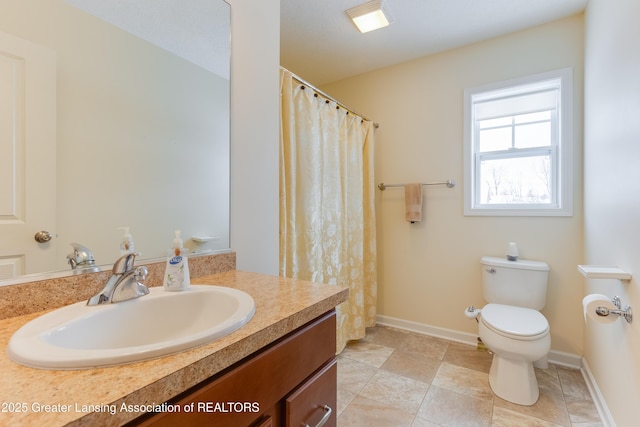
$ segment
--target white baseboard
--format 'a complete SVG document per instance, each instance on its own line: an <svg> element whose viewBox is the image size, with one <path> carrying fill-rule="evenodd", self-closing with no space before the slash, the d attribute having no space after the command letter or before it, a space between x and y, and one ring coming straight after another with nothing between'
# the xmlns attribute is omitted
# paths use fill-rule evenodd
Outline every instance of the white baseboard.
<svg viewBox="0 0 640 427"><path fill-rule="evenodd" d="M432 326L416 322L396 318L382 315L377 315L376 318L377 324L392 327L399 329L418 333L474 346L477 346L477 336L472 334Z"/></svg>
<svg viewBox="0 0 640 427"><path fill-rule="evenodd" d="M578 355L559 351L551 350L549 354L549 362L557 365L580 370L586 383L597 410L605 427L616 427L615 422L608 408L585 359ZM431 336L473 346L477 346L477 334L472 334L405 320L381 315L376 316L377 324L387 326Z"/></svg>
<svg viewBox="0 0 640 427"><path fill-rule="evenodd" d="M588 364L586 359L582 358L581 372L588 388L601 419L605 427L616 427L615 421L607 406Z"/></svg>

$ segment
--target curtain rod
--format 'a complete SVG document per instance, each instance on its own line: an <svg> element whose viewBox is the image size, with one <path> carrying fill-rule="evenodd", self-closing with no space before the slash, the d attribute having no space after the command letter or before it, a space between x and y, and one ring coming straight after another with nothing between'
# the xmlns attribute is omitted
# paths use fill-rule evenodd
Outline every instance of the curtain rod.
<svg viewBox="0 0 640 427"><path fill-rule="evenodd" d="M294 73L290 71L283 67L280 68L287 71L291 73L292 77L300 83L308 87L324 97L336 103L342 108L350 113L360 117L366 121L373 121L362 115L347 107L342 103L311 84ZM378 129L379 125L377 122L373 122L374 127Z"/></svg>

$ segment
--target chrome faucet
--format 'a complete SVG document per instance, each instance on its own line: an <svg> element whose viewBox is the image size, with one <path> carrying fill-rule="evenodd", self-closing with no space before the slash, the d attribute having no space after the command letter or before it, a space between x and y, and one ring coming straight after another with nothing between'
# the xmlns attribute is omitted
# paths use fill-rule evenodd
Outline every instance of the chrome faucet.
<svg viewBox="0 0 640 427"><path fill-rule="evenodd" d="M149 289L141 282L147 278L148 270L146 266L141 266L134 268L136 253L131 253L121 256L114 264L112 270L112 275L102 290L88 300L87 305L96 305L114 303L120 302L140 297L149 293Z"/></svg>
<svg viewBox="0 0 640 427"><path fill-rule="evenodd" d="M67 255L68 262L74 272L76 273L95 272L100 270L95 264L95 258L92 252L86 247L75 242L70 244L74 249L74 251Z"/></svg>

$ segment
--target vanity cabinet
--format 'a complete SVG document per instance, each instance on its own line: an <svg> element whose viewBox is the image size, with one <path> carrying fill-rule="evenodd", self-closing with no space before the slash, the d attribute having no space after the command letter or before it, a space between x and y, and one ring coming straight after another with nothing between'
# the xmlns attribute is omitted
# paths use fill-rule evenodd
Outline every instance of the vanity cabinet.
<svg viewBox="0 0 640 427"><path fill-rule="evenodd" d="M200 384L169 401L181 408L194 408L190 412L149 414L134 421L129 425L155 426L213 426L230 427L241 426L262 427L317 426L336 427L337 366L335 357L336 341L336 313L332 310Z"/></svg>

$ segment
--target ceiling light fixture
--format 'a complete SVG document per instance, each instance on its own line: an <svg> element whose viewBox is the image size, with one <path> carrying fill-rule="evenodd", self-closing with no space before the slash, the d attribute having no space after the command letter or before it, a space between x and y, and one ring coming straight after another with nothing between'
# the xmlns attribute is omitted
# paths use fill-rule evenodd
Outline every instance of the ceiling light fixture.
<svg viewBox="0 0 640 427"><path fill-rule="evenodd" d="M373 0L346 10L346 13L354 23L361 33L365 33L370 31L388 26L393 20L388 8L383 0Z"/></svg>

